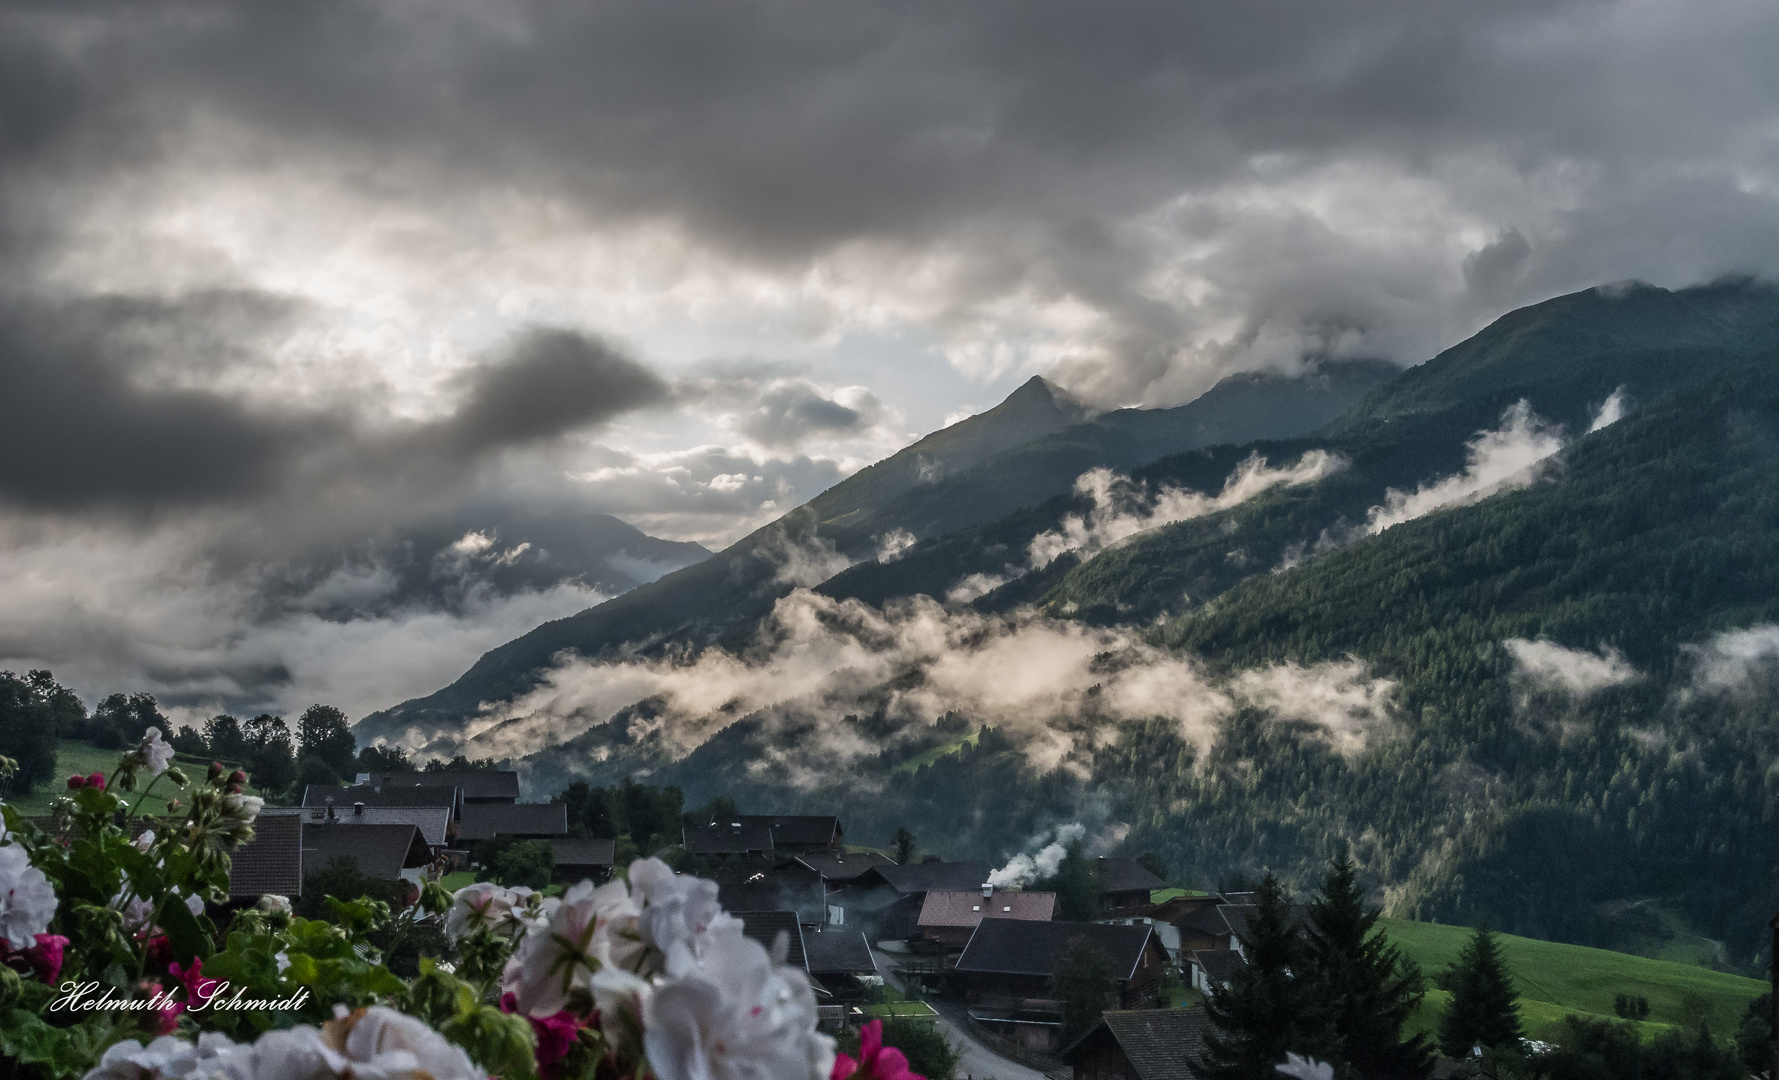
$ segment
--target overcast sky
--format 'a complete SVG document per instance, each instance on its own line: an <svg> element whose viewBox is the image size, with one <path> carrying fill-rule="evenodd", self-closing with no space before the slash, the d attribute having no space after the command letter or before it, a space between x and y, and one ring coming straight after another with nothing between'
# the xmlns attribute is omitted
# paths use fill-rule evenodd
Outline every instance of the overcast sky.
<svg viewBox="0 0 1779 1080"><path fill-rule="evenodd" d="M720 546L911 440L1043 373L1095 404L1179 404L1238 369L1290 369L1307 355L1378 356L1415 364L1521 303L1628 277L1673 286L1779 264L1779 8L1768 2L1181 2L731 2L243 4L54 1L0 8L0 668L50 665L85 694L148 688L193 710L333 698L356 714L448 681L482 648L598 598L572 586L353 620L267 600L265 581L477 499L616 515L655 535Z"/></svg>

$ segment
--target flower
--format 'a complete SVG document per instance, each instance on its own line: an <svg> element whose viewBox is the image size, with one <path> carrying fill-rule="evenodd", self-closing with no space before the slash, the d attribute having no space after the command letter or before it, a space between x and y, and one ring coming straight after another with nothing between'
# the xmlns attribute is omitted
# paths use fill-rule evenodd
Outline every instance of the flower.
<svg viewBox="0 0 1779 1080"><path fill-rule="evenodd" d="M178 1016L185 1011L185 1003L163 998L161 1007L155 1011L156 1025L155 1030L157 1035L168 1035L176 1032ZM163 995L164 991L161 983L157 981L143 981L137 985L147 996L151 1002Z"/></svg>
<svg viewBox="0 0 1779 1080"><path fill-rule="evenodd" d="M219 984L219 980L204 978L202 974L203 962L201 958L194 957L189 968L184 968L177 962L169 963L169 973L179 980L186 992L186 1002L188 1006L201 1006L208 1002Z"/></svg>
<svg viewBox="0 0 1779 1080"><path fill-rule="evenodd" d="M255 908L263 914L290 916L294 910L288 897L276 894L266 894L261 896Z"/></svg>
<svg viewBox="0 0 1779 1080"><path fill-rule="evenodd" d="M69 790L78 790L82 788L86 785L86 778L78 774L72 774L67 778L66 785Z"/></svg>
<svg viewBox="0 0 1779 1080"><path fill-rule="evenodd" d="M1275 1066L1276 1072L1301 1080L1334 1080L1334 1070L1330 1064L1317 1061L1288 1052L1286 1063Z"/></svg>
<svg viewBox="0 0 1779 1080"><path fill-rule="evenodd" d="M478 882L459 889L453 895L451 908L446 920L445 929L451 940L455 941L477 929L494 926L506 920L513 910L513 895L510 891L492 883Z"/></svg>
<svg viewBox="0 0 1779 1080"><path fill-rule="evenodd" d="M638 959L645 948L636 931L637 912L622 881L596 887L588 880L570 889L549 917L530 926L519 948L502 973L502 988L515 995L517 1010L531 1017L546 1017L561 1011L567 1005L569 992L577 986L589 989L591 975L606 966L627 967Z"/></svg>
<svg viewBox="0 0 1779 1080"><path fill-rule="evenodd" d="M581 1024L580 1019L570 1011L564 1010L545 1018L526 1017L537 1039L533 1057L540 1072L566 1057L576 1041Z"/></svg>
<svg viewBox="0 0 1779 1080"><path fill-rule="evenodd" d="M46 931L58 905L58 900L53 887L43 873L31 865L29 857L20 845L10 844L0 847L0 939L15 949L22 950L34 946L36 934Z"/></svg>
<svg viewBox="0 0 1779 1080"><path fill-rule="evenodd" d="M757 1077L828 1079L834 1064L833 1040L815 1031L816 1012L814 996L805 976L795 969L774 966L765 948L736 931L713 933L705 944L702 964L656 987L643 1003L644 1040L648 1061L659 1080L746 1080Z"/></svg>
<svg viewBox="0 0 1779 1080"><path fill-rule="evenodd" d="M66 936L38 933L35 937L35 945L20 954L29 965L40 982L53 985L63 966L64 952L70 941Z"/></svg>
<svg viewBox="0 0 1779 1080"><path fill-rule="evenodd" d="M420 1021L385 1007L375 1006L342 1015L322 1026L322 1042L345 1061L330 1065L336 1074L363 1077L390 1076L429 1077L433 1080L484 1080L484 1075L462 1050Z"/></svg>
<svg viewBox="0 0 1779 1080"><path fill-rule="evenodd" d="M676 875L662 860L650 858L633 862L629 872L633 899L640 911L639 924L644 940L661 952L669 969L701 956L713 931L732 929L739 933L740 923L723 911L717 899L718 889L714 882L693 877Z"/></svg>
<svg viewBox="0 0 1779 1080"><path fill-rule="evenodd" d="M860 1028L860 1055L857 1061L844 1054L837 1055L829 1080L845 1080L850 1077L854 1080L925 1080L910 1070L905 1055L894 1047L884 1046L882 1042L882 1020L873 1020Z"/></svg>
<svg viewBox="0 0 1779 1080"><path fill-rule="evenodd" d="M147 829L134 841L134 845L138 851L147 852L154 842L156 838L155 830L151 829Z"/></svg>
<svg viewBox="0 0 1779 1080"><path fill-rule="evenodd" d="M103 772L95 771L88 776L84 782L84 786L93 788L103 791L106 787L106 778Z"/></svg>
<svg viewBox="0 0 1779 1080"><path fill-rule="evenodd" d="M265 802L262 798L233 793L224 796L222 800L222 808L224 816L245 824L251 824L257 817Z"/></svg>
<svg viewBox="0 0 1779 1080"><path fill-rule="evenodd" d="M158 727L148 727L137 751L148 770L150 775L158 775L166 770L174 754L174 748L164 740L163 733Z"/></svg>
<svg viewBox="0 0 1779 1080"><path fill-rule="evenodd" d="M134 1039L126 1039L109 1047L96 1066L85 1075L85 1080L141 1080L152 1077L183 1077L194 1071L200 1050L191 1044L165 1034L145 1046ZM208 1044L214 1052L223 1050L219 1042L212 1041ZM216 1037L232 1049L234 1044L221 1035Z"/></svg>

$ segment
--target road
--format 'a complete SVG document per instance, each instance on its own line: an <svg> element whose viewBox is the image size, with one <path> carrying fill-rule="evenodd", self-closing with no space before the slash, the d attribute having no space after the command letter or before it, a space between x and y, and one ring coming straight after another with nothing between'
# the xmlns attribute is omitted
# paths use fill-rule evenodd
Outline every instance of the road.
<svg viewBox="0 0 1779 1080"><path fill-rule="evenodd" d="M937 1024L960 1054L954 1075L961 1080L1046 1080L1045 1073L999 1056L975 1040L963 1025L945 1014L955 1011L943 1003L937 1006L941 1014ZM899 990L904 989L894 970L898 956L873 947L872 951L887 982Z"/></svg>

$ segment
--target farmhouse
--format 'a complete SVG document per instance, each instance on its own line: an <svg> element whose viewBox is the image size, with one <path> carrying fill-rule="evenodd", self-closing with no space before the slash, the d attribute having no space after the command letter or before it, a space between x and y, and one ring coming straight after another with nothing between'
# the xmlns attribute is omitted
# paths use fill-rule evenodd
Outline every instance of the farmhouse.
<svg viewBox="0 0 1779 1080"><path fill-rule="evenodd" d="M1035 1052L1054 1053L1059 1049L1060 1006L1051 996L1050 981L1071 944L1082 939L1102 953L1113 968L1119 1007L1143 1008L1154 1004L1166 958L1152 927L1026 920L991 917L982 919L958 960L952 974L973 1018L997 1034Z"/></svg>
<svg viewBox="0 0 1779 1080"><path fill-rule="evenodd" d="M1072 1067L1072 1080L1199 1080L1194 1064L1202 1060L1209 1020L1202 1008L1180 1008L1105 1011L1098 1023L1062 1052L1063 1060Z"/></svg>

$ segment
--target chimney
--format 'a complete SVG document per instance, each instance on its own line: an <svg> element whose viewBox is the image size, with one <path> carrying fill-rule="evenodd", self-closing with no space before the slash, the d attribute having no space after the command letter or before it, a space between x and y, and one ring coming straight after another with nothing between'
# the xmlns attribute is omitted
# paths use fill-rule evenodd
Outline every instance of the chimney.
<svg viewBox="0 0 1779 1080"><path fill-rule="evenodd" d="M992 897L993 891L993 885L985 882L981 887L981 894L984 899L988 899Z"/></svg>
<svg viewBox="0 0 1779 1080"><path fill-rule="evenodd" d="M362 801L354 803L354 813L355 817L362 818L364 813L365 805Z"/></svg>

